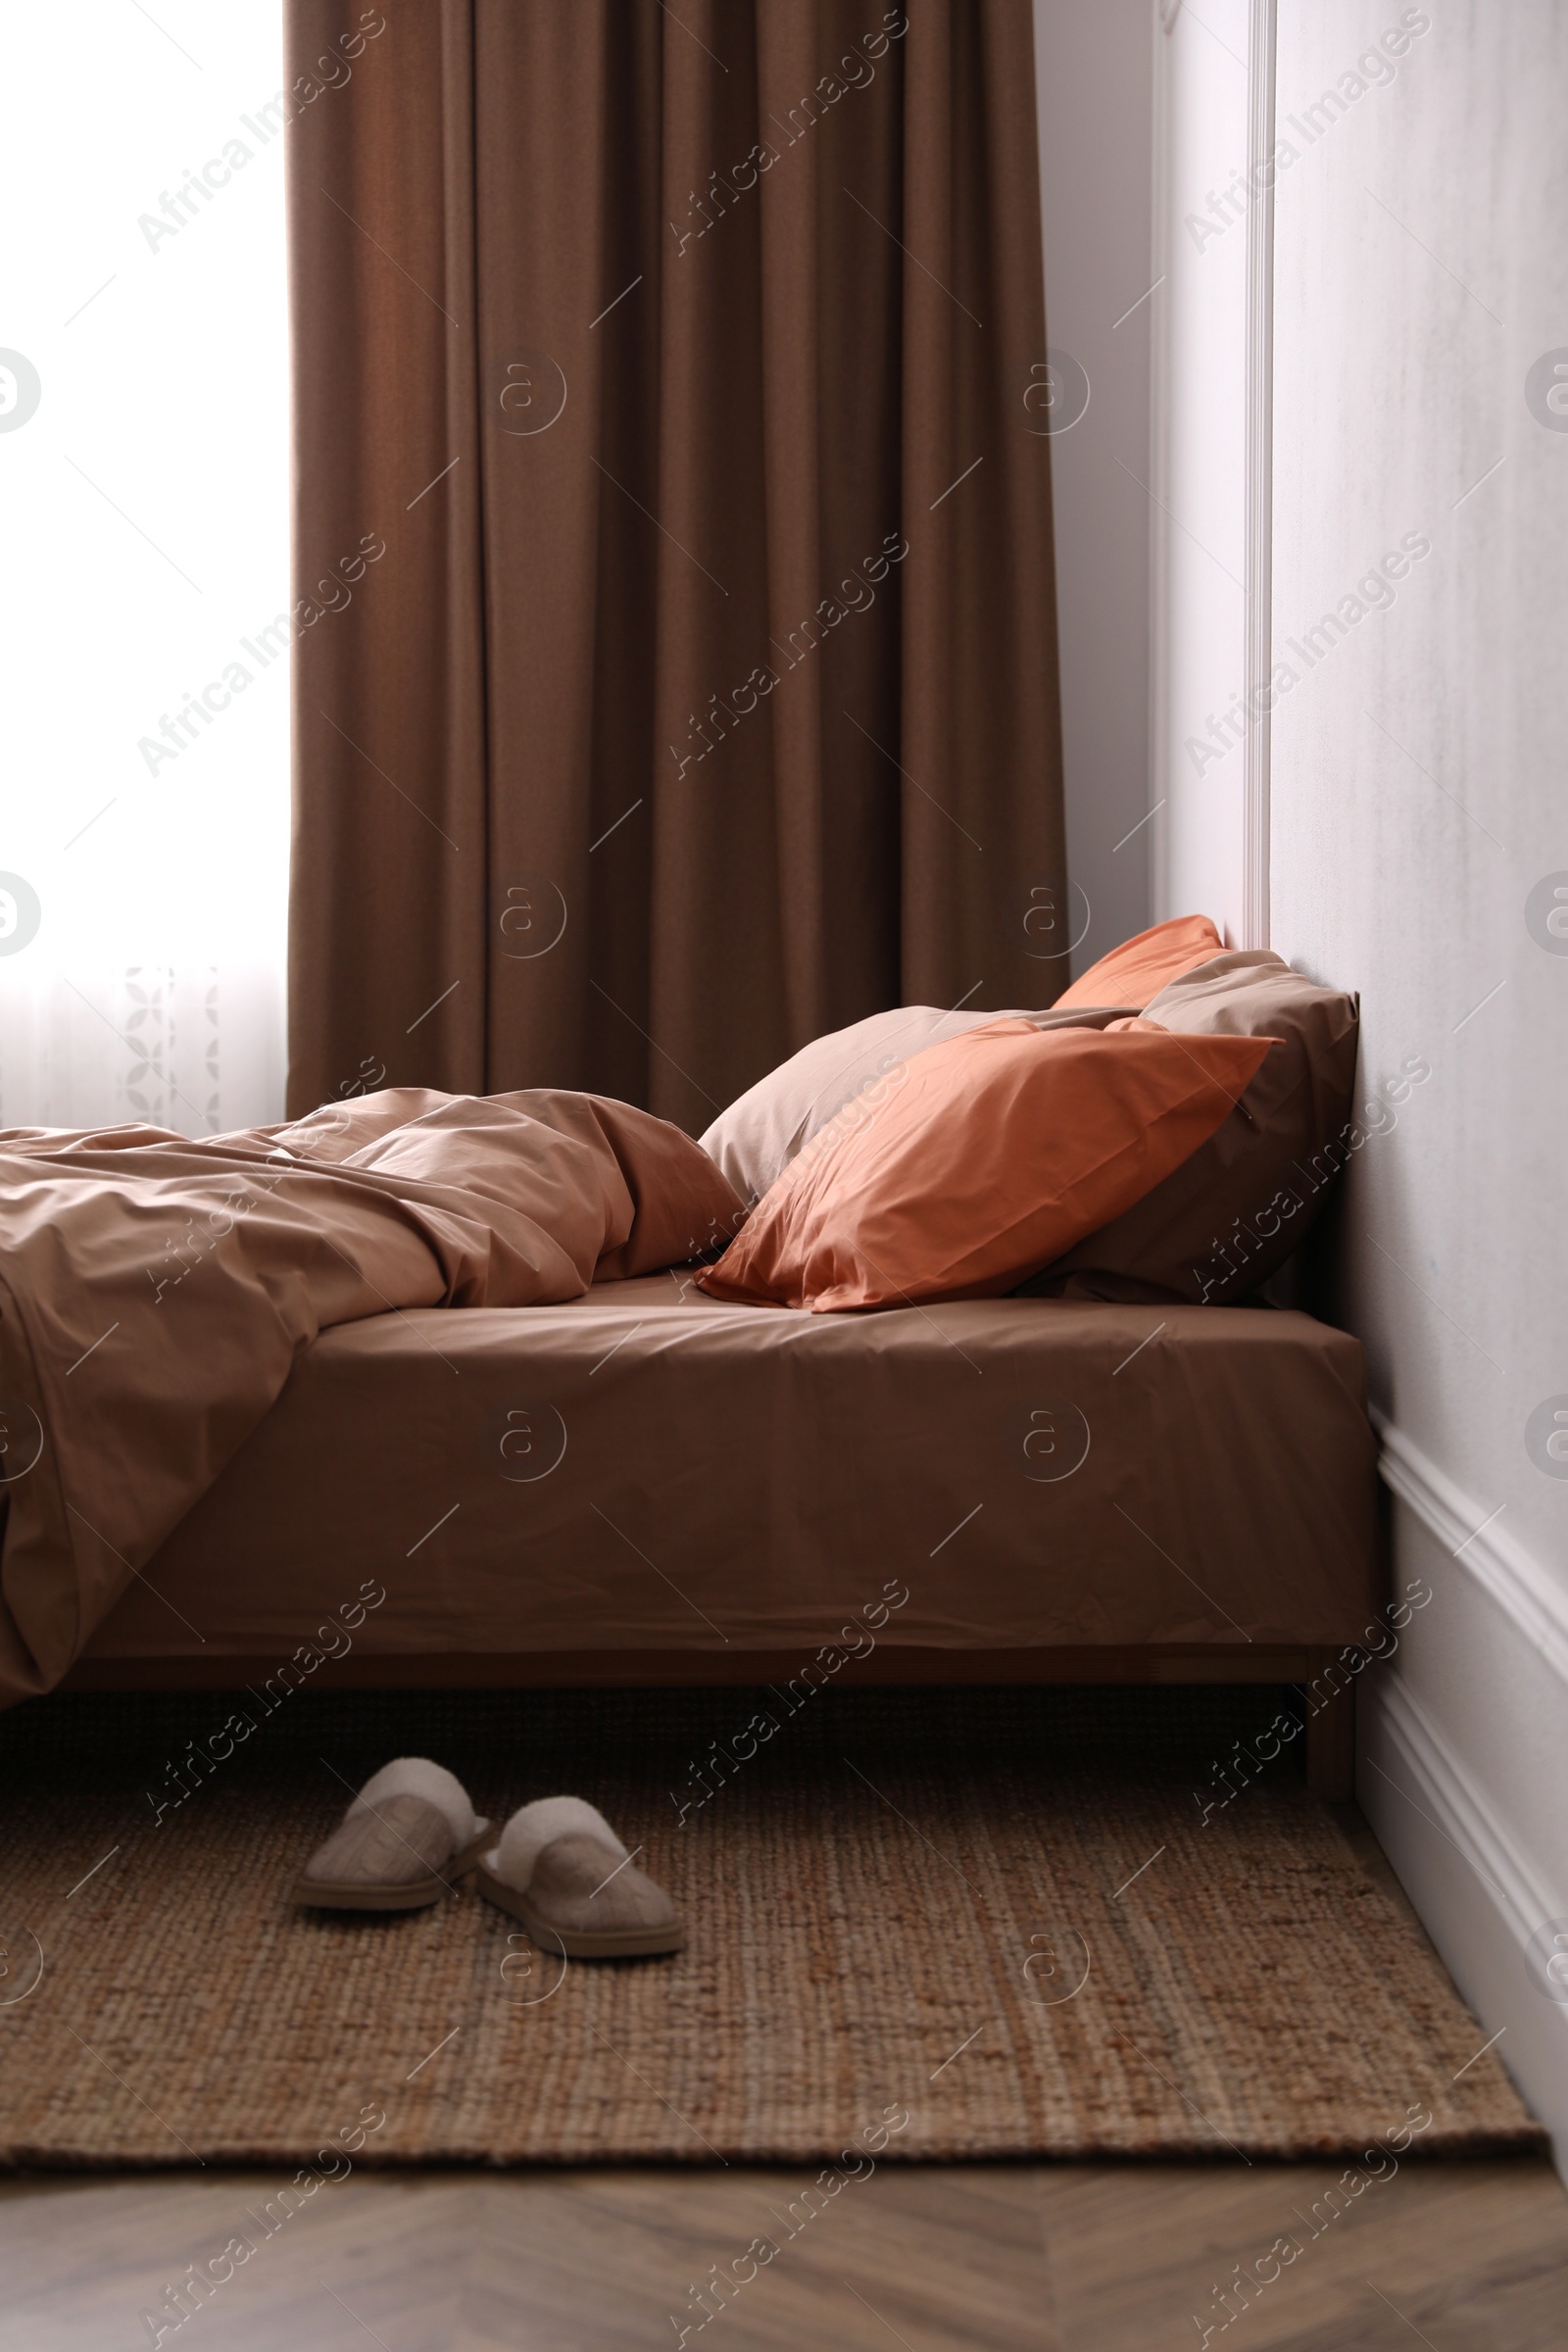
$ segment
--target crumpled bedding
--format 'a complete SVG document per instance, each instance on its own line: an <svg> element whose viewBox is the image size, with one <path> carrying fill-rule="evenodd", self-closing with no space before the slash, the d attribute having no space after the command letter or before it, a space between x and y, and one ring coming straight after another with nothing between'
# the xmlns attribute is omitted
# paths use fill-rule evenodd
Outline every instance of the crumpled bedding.
<svg viewBox="0 0 1568 2352"><path fill-rule="evenodd" d="M319 1110L301 1122L198 1140L151 1127L0 1133L0 1706L49 1690L67 1670L96 1626L270 1410L303 1350L327 1326L416 1308L557 1304L580 1297L592 1284L683 1262L723 1245L745 1212L718 1166L678 1129L619 1102L547 1089L479 1099L397 1088Z"/></svg>

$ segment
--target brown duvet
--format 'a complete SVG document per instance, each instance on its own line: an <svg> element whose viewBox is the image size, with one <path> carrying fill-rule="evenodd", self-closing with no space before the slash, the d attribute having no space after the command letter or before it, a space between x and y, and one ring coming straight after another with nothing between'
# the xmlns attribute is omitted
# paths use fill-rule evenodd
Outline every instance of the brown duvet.
<svg viewBox="0 0 1568 2352"><path fill-rule="evenodd" d="M302 1355L325 1329L430 1307L511 1308L555 1305L583 1295L592 1281L669 1264L727 1236L741 1206L719 1169L680 1131L624 1104L554 1091L472 1099L403 1088L325 1109L295 1125L196 1141L152 1128L0 1134L0 1497L6 1508L0 1575L0 1705L52 1688L122 1592L269 1414Z"/></svg>

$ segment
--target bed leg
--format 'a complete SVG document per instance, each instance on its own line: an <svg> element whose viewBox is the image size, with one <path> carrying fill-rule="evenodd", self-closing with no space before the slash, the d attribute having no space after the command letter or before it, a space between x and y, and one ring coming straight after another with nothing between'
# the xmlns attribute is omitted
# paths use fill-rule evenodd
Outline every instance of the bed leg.
<svg viewBox="0 0 1568 2352"><path fill-rule="evenodd" d="M1355 1685L1351 1679L1336 1690L1329 1676L1318 1676L1304 1692L1307 1709L1305 1765L1308 1789L1331 1802L1352 1801L1355 1791ZM1325 1660L1339 1658L1340 1652L1326 1652Z"/></svg>

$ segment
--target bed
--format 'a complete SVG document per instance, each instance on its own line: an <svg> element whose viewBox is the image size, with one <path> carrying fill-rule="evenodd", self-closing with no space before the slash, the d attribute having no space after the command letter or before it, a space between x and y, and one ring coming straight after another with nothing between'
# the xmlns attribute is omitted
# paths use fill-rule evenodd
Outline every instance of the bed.
<svg viewBox="0 0 1568 2352"><path fill-rule="evenodd" d="M304 1352L277 1401L93 1635L65 1688L525 1686L791 1682L1295 1682L1308 1685L1307 1773L1326 1794L1348 1794L1350 1699L1328 1661L1364 1642L1382 1597L1375 1528L1375 1463L1359 1344L1306 1315L1270 1309L1004 1298L833 1317L719 1302L680 1271L598 1284L570 1304L382 1313L322 1331Z"/></svg>

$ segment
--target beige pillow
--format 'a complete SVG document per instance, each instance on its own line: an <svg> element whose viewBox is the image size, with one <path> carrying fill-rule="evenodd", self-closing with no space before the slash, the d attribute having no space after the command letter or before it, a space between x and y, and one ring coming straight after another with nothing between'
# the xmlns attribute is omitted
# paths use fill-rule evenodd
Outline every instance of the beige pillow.
<svg viewBox="0 0 1568 2352"><path fill-rule="evenodd" d="M884 1088L892 1071L926 1047L968 1032L1003 1015L987 1010L945 1011L933 1006L915 1005L888 1009L811 1042L755 1085L720 1114L699 1140L742 1199L751 1202L766 1192L805 1145L854 1098ZM1063 1026L1101 1028L1134 1008L1106 1007L1011 1013L1043 1029Z"/></svg>
<svg viewBox="0 0 1568 2352"><path fill-rule="evenodd" d="M1269 952L1235 952L1216 956L1168 985L1145 1008L1144 1018L1173 1031L1279 1038L1223 1127L1131 1209L1083 1241L1021 1288L1028 1294L1222 1303L1252 1292L1296 1248L1321 1205L1329 1180L1348 1154L1343 1137L1350 1119L1357 1047L1358 1000L1345 992L1318 987Z"/></svg>

